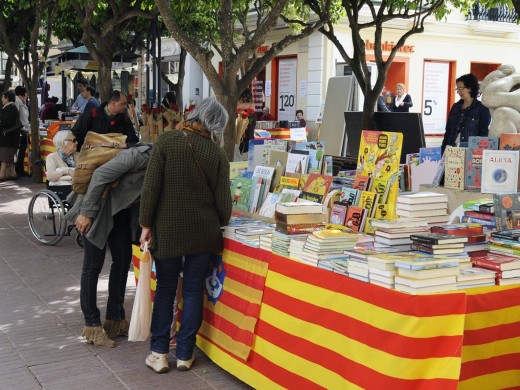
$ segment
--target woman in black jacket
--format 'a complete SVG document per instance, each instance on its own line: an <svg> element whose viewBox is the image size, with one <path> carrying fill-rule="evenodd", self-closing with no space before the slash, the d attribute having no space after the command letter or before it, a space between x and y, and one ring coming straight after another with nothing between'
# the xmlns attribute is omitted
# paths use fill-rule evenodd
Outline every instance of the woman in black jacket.
<svg viewBox="0 0 520 390"><path fill-rule="evenodd" d="M15 93L12 91L5 91L1 98L3 106L0 112L0 182L8 180L13 180L17 178L14 164L15 160L15 156L19 146L20 140L20 131L22 127L21 125L19 129L12 129L19 118L19 113L14 103L15 101Z"/></svg>
<svg viewBox="0 0 520 390"><path fill-rule="evenodd" d="M398 83L396 86L396 94L393 99L389 109L393 112L409 112L409 110L413 105L412 100L410 95L405 93L406 86L402 83Z"/></svg>
<svg viewBox="0 0 520 390"><path fill-rule="evenodd" d="M447 145L453 146L457 146L462 142L467 144L469 136L488 136L490 121L491 123L491 115L489 109L482 104L477 98L479 90L479 85L477 77L472 74L466 74L456 79L456 90L461 99L453 105L450 111L441 148L443 154Z"/></svg>

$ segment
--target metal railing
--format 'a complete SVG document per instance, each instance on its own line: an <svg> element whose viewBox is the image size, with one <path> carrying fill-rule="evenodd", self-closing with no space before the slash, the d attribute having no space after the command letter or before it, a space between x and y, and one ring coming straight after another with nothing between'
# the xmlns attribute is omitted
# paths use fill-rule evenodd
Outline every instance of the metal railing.
<svg viewBox="0 0 520 390"><path fill-rule="evenodd" d="M505 5L491 8L487 8L476 1L466 16L466 20L487 21L499 22L512 23L516 23L518 17L515 10Z"/></svg>

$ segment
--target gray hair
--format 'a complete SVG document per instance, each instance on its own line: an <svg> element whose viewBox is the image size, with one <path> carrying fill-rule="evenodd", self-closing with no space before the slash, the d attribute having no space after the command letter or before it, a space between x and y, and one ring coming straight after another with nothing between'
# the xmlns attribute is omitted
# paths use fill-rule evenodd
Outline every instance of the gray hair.
<svg viewBox="0 0 520 390"><path fill-rule="evenodd" d="M57 132L53 138L53 143L57 149L63 149L68 138L69 139L73 139L75 138L71 130L62 130Z"/></svg>
<svg viewBox="0 0 520 390"><path fill-rule="evenodd" d="M229 119L229 115L223 105L213 98L207 98L197 105L193 111L189 113L187 120L191 120L199 122L211 133L212 137L214 136L220 137L225 130Z"/></svg>

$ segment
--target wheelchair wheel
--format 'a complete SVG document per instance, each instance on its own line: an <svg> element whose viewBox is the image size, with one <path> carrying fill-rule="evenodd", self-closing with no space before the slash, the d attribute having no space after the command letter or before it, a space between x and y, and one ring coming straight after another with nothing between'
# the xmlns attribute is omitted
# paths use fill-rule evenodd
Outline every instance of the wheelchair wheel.
<svg viewBox="0 0 520 390"><path fill-rule="evenodd" d="M54 245L61 241L66 232L67 222L65 219L65 208L62 201L54 192L47 190L42 190L35 195L31 200L28 209L28 220L30 229L35 238L44 245Z"/></svg>

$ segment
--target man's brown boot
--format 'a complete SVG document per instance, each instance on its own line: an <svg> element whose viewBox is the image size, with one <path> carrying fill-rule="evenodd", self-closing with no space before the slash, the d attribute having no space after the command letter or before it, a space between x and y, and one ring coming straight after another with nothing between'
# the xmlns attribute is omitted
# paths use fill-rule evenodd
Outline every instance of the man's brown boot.
<svg viewBox="0 0 520 390"><path fill-rule="evenodd" d="M86 339L88 344L93 344L96 346L112 348L116 345L114 341L110 339L106 332L104 330L102 326L85 326L83 330L83 335Z"/></svg>

